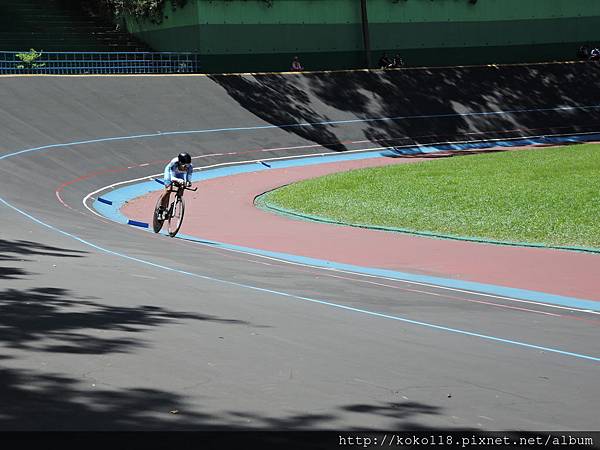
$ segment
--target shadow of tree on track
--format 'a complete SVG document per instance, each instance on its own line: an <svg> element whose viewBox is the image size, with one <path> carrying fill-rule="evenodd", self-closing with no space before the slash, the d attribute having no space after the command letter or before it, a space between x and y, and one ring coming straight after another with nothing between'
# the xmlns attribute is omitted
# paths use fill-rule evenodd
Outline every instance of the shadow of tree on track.
<svg viewBox="0 0 600 450"><path fill-rule="evenodd" d="M0 343L7 347L18 349L34 349L39 351L86 354L102 354L127 351L134 347L141 346L142 342L138 336L139 332L150 328L180 320L191 320L208 321L236 325L250 325L246 322L230 319L224 319L202 314L171 311L162 307L150 306L112 306L74 297L65 289L49 287L24 290L8 289L0 292ZM112 335L116 333L135 334L137 338L127 337L105 337L97 333Z"/></svg>
<svg viewBox="0 0 600 450"><path fill-rule="evenodd" d="M600 132L600 66L578 63L562 64L464 67L409 70L336 72L332 73L309 73L292 76L267 74L253 75L210 76L242 107L271 124L335 151L347 150L342 142L357 138L361 132L369 142L384 146L410 146L464 140L508 139L525 136L591 132ZM318 123L336 121L347 119L347 123L325 124Z"/></svg>
<svg viewBox="0 0 600 450"><path fill-rule="evenodd" d="M20 261L21 262L27 262L31 260L26 258L34 255L43 256L48 256L64 258L79 258L85 256L87 252L56 247L36 242L24 240L16 240L12 241L8 240L0 239L0 263L5 261L12 262ZM0 279L17 279L32 274L19 267L0 267Z"/></svg>
<svg viewBox="0 0 600 450"><path fill-rule="evenodd" d="M313 97L338 110L351 112L364 121L364 134L367 139L385 145L408 145L461 140L497 139L536 135L599 131L600 109L587 107L600 104L599 89L590 95L589 86L598 86L598 68L575 64L565 65L475 67L359 72L307 75Z"/></svg>
<svg viewBox="0 0 600 450"><path fill-rule="evenodd" d="M438 407L415 403L395 403L349 404L334 406L323 412L292 412L284 415L252 410L228 410L216 412L204 408L196 399L201 393L195 393L193 401L180 390L166 390L134 386L125 388L94 383L94 377L79 374L75 371L61 372L62 363L50 355L65 354L76 367L85 367L90 357L133 352L138 349L150 347L152 341L144 340L144 333L161 326L173 326L184 322L199 321L236 326L258 326L244 321L191 312L175 311L164 307L144 305L128 306L105 304L98 298L78 295L64 288L45 286L25 289L7 288L0 291L0 348L5 349L0 356L3 366L0 370L0 430L51 430L215 430L290 430L335 429L339 421L347 422L349 414L384 417L394 429L417 429L420 417L441 414ZM3 261L17 260L27 255L38 255L62 257L83 257L87 253L54 247L29 241L4 241L0 242ZM32 356L36 357L29 361L46 361L47 365L21 367L22 362ZM3 272L6 277L23 275L25 270L8 268ZM208 386L206 396L212 393Z"/></svg>
<svg viewBox="0 0 600 450"><path fill-rule="evenodd" d="M186 403L186 399L180 395L159 390L135 388L126 390L108 389L103 386L92 386L91 380L82 380L50 373L36 373L27 370L2 368L0 372L0 397L3 401L0 407L0 430L164 430L296 430L335 429L335 422L345 413L382 416L390 420L390 429L400 430L423 428L417 423L420 416L441 414L440 408L414 402L395 403L349 404L339 406L326 413L316 413L290 414L286 416L270 417L260 413L227 411L217 413L194 410ZM365 427L357 426L357 430Z"/></svg>
<svg viewBox="0 0 600 450"><path fill-rule="evenodd" d="M40 255L58 257L68 257L77 258L85 256L89 252L68 249L51 246L37 242L22 240L16 240L12 241L0 239L0 261L9 260L22 259L22 256L35 255Z"/></svg>
<svg viewBox="0 0 600 450"><path fill-rule="evenodd" d="M267 122L278 126L290 133L294 133L303 138L335 151L344 151L345 147L336 136L333 125L319 124L331 120L313 106L305 88L297 83L299 81L287 76L273 74L269 75L254 76L246 75L209 76L209 78L224 88L228 94L244 108Z"/></svg>
<svg viewBox="0 0 600 450"><path fill-rule="evenodd" d="M28 273L22 269L18 268L10 267L0 267L0 279L16 279L27 275Z"/></svg>

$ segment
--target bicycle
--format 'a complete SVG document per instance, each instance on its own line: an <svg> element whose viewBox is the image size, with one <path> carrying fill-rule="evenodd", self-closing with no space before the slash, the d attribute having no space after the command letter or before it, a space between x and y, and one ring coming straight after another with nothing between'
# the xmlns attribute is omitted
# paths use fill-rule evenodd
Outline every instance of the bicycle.
<svg viewBox="0 0 600 450"><path fill-rule="evenodd" d="M168 221L168 225L167 230L170 237L175 237L181 226L183 221L185 209L185 204L183 196L185 190L196 191L198 188L191 188L187 187L183 184L179 184L176 190L174 189L172 183L169 193L169 197L171 192L176 192L175 196L166 211L163 219L159 219L159 209L161 205L161 199L160 196L155 207L153 217L153 228L155 233L157 233L162 229L164 221Z"/></svg>

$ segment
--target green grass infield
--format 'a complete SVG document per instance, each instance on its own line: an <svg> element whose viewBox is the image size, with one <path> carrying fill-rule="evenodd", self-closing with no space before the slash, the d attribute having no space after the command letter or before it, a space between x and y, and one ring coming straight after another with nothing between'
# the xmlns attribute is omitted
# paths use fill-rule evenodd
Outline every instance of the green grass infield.
<svg viewBox="0 0 600 450"><path fill-rule="evenodd" d="M581 144L559 147L526 149L438 159L416 164L396 165L338 173L286 186L262 195L259 203L269 209L300 216L310 220L320 220L348 225L379 228L444 237L523 245L575 248L600 252L600 144Z"/></svg>

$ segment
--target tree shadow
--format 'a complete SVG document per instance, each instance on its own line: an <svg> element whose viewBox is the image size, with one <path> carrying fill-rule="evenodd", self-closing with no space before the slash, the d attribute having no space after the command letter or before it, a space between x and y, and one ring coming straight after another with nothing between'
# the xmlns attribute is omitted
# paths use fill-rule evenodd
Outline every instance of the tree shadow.
<svg viewBox="0 0 600 450"><path fill-rule="evenodd" d="M8 240L0 239L0 262L5 261L20 261L24 262L31 261L25 258L32 255L38 255L65 258L79 258L85 256L88 252L51 246L37 242L25 240L16 240L12 241ZM15 267L0 267L0 279L16 279L33 274L23 269Z"/></svg>
<svg viewBox="0 0 600 450"><path fill-rule="evenodd" d="M398 419L402 419L417 415L432 415L439 414L439 408L432 406L423 404L416 402L410 402L388 402L377 405L363 404L358 404L345 407L345 410L353 412L373 414Z"/></svg>
<svg viewBox="0 0 600 450"><path fill-rule="evenodd" d="M169 411L181 406L181 399L174 395L157 390L147 389L131 389L123 392L106 390L101 388L96 389L92 386L83 387L79 381L73 378L50 374L39 374L24 370L0 369L0 395L4 402L0 410L0 430L92 430L155 429L161 426L168 427L168 420L152 417L152 413L162 413L168 416ZM193 414L184 421L202 420L206 416Z"/></svg>
<svg viewBox="0 0 600 450"><path fill-rule="evenodd" d="M3 366L0 370L0 430L23 431L90 431L119 430L123 431L150 430L174 431L291 430L332 429L350 413L382 417L393 422L395 428L415 428L422 416L442 413L435 407L417 404L388 404L382 403L333 406L325 412L290 413L285 415L270 415L268 411L243 411L232 409L216 413L202 407L202 402L181 393L149 388L114 388L104 384L95 385L84 378L52 372L42 367L36 369L10 368L11 358L6 355L0 355ZM228 325L257 326L245 321L194 313L174 311L159 306L113 306L101 303L94 298L78 296L66 289L54 287L40 287L22 290L11 288L0 291L0 344L3 348L13 350L20 360L30 352L52 354L59 353L82 357L130 352L147 346L142 333L156 327L188 321L204 321ZM42 251L53 253L55 249L46 246ZM26 244L15 247L25 249Z"/></svg>
<svg viewBox="0 0 600 450"><path fill-rule="evenodd" d="M23 431L96 431L105 430L199 431L296 430L335 429L336 421L342 419L342 415L349 413L382 417L389 420L391 428L398 430L424 428L419 422L419 417L442 414L441 408L415 402L394 403L348 404L334 407L327 413L290 414L286 416L272 417L256 412L225 411L221 412L203 411L199 407L190 405L184 396L155 389L132 389L120 390L90 385L74 378L48 373L41 374L26 370L1 368L0 373L0 397L3 401L0 407L0 430ZM356 426L356 430L365 428Z"/></svg>
<svg viewBox="0 0 600 450"><path fill-rule="evenodd" d="M11 260L20 259L19 255L41 255L57 257L68 257L77 258L85 256L89 252L68 249L51 246L37 242L22 240L9 241L9 240L0 239L0 261L5 260Z"/></svg>
<svg viewBox="0 0 600 450"><path fill-rule="evenodd" d="M311 94L330 107L352 113L365 121L362 126L365 137L373 142L392 143L396 145L423 144L461 140L503 139L535 135L599 131L600 108L595 108L600 102L600 89L589 90L591 86L599 86L598 75L600 70L579 64L550 64L539 66L496 66L360 72L347 72L332 74L307 74Z"/></svg>
<svg viewBox="0 0 600 450"><path fill-rule="evenodd" d="M335 151L348 150L343 143L362 134L369 141L384 146L422 145L458 141L474 141L600 131L600 67L577 64L560 64L463 67L297 74L293 76L279 74L216 76L210 77L244 108L266 121L282 129Z"/></svg>
<svg viewBox="0 0 600 450"><path fill-rule="evenodd" d="M137 336L139 332L165 324L183 320L196 320L235 325L251 325L246 321L224 319L208 315L173 311L158 306L112 306L95 302L90 299L76 298L65 289L49 287L24 290L8 289L0 292L0 341L6 347L15 349L78 354L103 354L128 351L135 347L143 346L143 341ZM125 333L123 337L105 337L96 335L105 332L110 335L117 333Z"/></svg>
<svg viewBox="0 0 600 450"><path fill-rule="evenodd" d="M23 276L26 276L28 273L22 269L18 268L8 267L0 267L0 279L16 279Z"/></svg>
<svg viewBox="0 0 600 450"><path fill-rule="evenodd" d="M225 89L229 96L239 103L242 107L269 123L273 124L290 133L296 134L302 138L316 143L334 151L342 151L346 149L337 137L332 124L323 124L331 120L323 113L318 111L316 106L311 105L311 100L305 88L299 83L300 79L282 75L271 74L258 76L244 75L212 75L208 77Z"/></svg>

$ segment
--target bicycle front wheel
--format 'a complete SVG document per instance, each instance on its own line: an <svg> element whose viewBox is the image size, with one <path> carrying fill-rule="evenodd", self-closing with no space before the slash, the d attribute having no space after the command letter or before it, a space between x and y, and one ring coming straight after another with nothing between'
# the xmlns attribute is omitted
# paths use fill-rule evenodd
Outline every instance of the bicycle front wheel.
<svg viewBox="0 0 600 450"><path fill-rule="evenodd" d="M172 213L169 218L168 227L168 232L171 237L175 236L179 230L182 224L184 216L185 206L184 202L183 197L178 197L172 206Z"/></svg>

